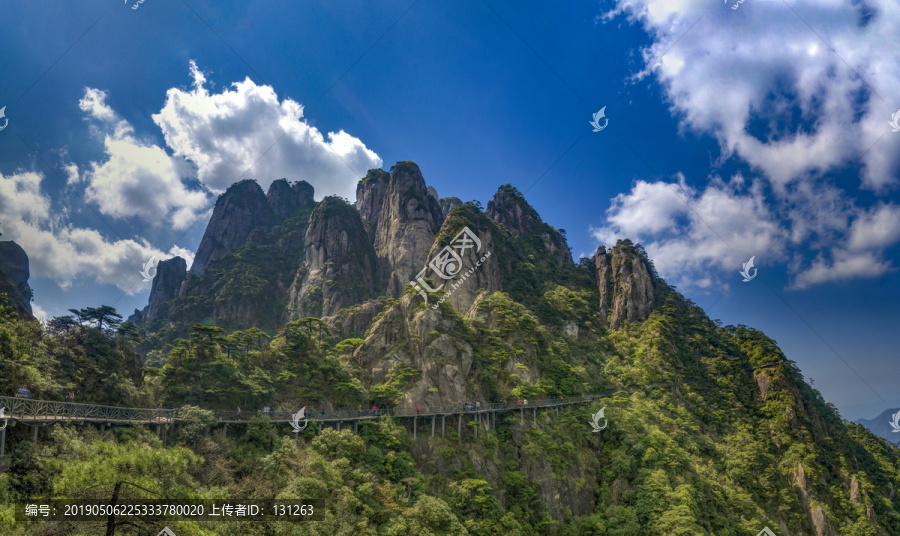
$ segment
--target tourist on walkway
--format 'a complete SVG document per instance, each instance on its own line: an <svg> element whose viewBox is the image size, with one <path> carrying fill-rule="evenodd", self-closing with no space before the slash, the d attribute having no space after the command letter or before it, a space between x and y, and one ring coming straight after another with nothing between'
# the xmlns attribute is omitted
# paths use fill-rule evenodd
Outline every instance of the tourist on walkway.
<svg viewBox="0 0 900 536"><path fill-rule="evenodd" d="M420 412L420 405L417 405L416 408L416 413L419 414Z"/></svg>
<svg viewBox="0 0 900 536"><path fill-rule="evenodd" d="M236 420L240 421L241 419L241 409L238 405L237 409Z"/></svg>
<svg viewBox="0 0 900 536"><path fill-rule="evenodd" d="M523 402L524 406L527 406L528 404L528 400L526 399L525 398Z"/></svg>
<svg viewBox="0 0 900 536"><path fill-rule="evenodd" d="M270 408L269 406L265 406L263 409L263 415L267 417L269 417L270 413Z"/></svg>
<svg viewBox="0 0 900 536"><path fill-rule="evenodd" d="M15 396L15 397L20 398L31 398L31 394L30 390L28 390L26 385L22 385L18 390Z"/></svg>
<svg viewBox="0 0 900 536"><path fill-rule="evenodd" d="M377 406L373 405L372 410L372 415L374 416L376 415L378 410Z"/></svg>

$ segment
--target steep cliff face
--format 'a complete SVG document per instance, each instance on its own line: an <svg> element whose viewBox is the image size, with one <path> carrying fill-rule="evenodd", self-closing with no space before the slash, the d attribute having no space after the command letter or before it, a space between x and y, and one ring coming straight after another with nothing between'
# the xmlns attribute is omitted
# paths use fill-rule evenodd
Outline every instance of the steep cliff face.
<svg viewBox="0 0 900 536"><path fill-rule="evenodd" d="M556 265L560 267L566 264L572 264L572 256L565 239L561 232L544 223L534 208L529 205L523 195L514 187L508 184L500 187L488 204L485 213L487 217L502 225L517 239L522 239L533 236L538 238L546 254L552 257Z"/></svg>
<svg viewBox="0 0 900 536"><path fill-rule="evenodd" d="M462 204L462 201L457 197L444 197L439 200L442 212L443 218L446 219L453 208Z"/></svg>
<svg viewBox="0 0 900 536"><path fill-rule="evenodd" d="M343 307L363 302L373 296L374 286L375 256L362 222L357 211L339 197L327 197L313 209L305 237L306 248L303 265L299 271L292 287L290 305L292 318L331 315Z"/></svg>
<svg viewBox="0 0 900 536"><path fill-rule="evenodd" d="M389 392L390 386L399 390L402 404L440 405L458 401L483 399L484 393L468 381L473 362L474 348L457 333L459 328L457 320L444 315L442 311L429 308L421 309L416 307L422 302L408 294L402 298L382 315L372 326L364 344L355 351L354 358L360 365L366 383L373 386L383 385L384 389L374 388L375 392Z"/></svg>
<svg viewBox="0 0 900 536"><path fill-rule="evenodd" d="M411 279L423 266L443 219L438 201L428 193L424 179L417 165L405 160L393 166L375 229L374 247L381 275L386 283L386 291L389 296L398 296Z"/></svg>
<svg viewBox="0 0 900 536"><path fill-rule="evenodd" d="M150 294L149 303L142 315L144 319L156 318L167 313L169 309L169 302L177 296L179 290L187 275L187 264L183 258L177 256L170 259L158 262L157 272L153 280Z"/></svg>
<svg viewBox="0 0 900 536"><path fill-rule="evenodd" d="M496 224L472 206L467 204L466 209L459 211L445 221L428 255L422 276L427 286L417 283L426 294L439 290L444 294L429 296L428 305L434 307L447 300L460 314L465 315L482 292L488 294L502 290L503 266L502 255L497 256L498 249L494 236L501 233Z"/></svg>
<svg viewBox="0 0 900 536"><path fill-rule="evenodd" d="M32 311L30 303L32 292L28 284L28 280L30 276L28 256L22 247L12 241L0 241L0 292L5 292L13 306L18 312L31 315Z"/></svg>
<svg viewBox="0 0 900 536"><path fill-rule="evenodd" d="M286 179L280 179L271 184L266 195L267 203L276 221L282 221L299 209L314 206L315 202L313 198L314 190L312 186L305 181L300 181L290 185Z"/></svg>
<svg viewBox="0 0 900 536"><path fill-rule="evenodd" d="M654 282L641 255L627 244L607 250L604 246L599 246L594 258L600 297L600 317L609 324L610 329L617 329L624 321L633 322L647 320L655 304Z"/></svg>
<svg viewBox="0 0 900 536"><path fill-rule="evenodd" d="M258 184L251 180L244 180L233 185L218 198L212 216L196 253L191 269L191 273L202 273L209 263L240 247L247 242L253 230L260 226L267 227L273 223L273 215L265 195Z"/></svg>
<svg viewBox="0 0 900 536"><path fill-rule="evenodd" d="M380 169L373 169L368 171L367 175L358 182L356 196L356 206L370 239L370 243L375 244L375 234L382 212L382 208L390 179L390 174Z"/></svg>

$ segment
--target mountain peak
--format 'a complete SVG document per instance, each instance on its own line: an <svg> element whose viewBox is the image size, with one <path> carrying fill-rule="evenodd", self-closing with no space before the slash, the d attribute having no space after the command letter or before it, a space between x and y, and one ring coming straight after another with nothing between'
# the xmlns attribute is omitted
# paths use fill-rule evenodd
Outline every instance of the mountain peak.
<svg viewBox="0 0 900 536"><path fill-rule="evenodd" d="M655 285L659 280L642 246L633 244L629 239L619 241L615 246L608 250L601 244L594 255L600 299L600 308L601 318L606 321L611 329L616 329L625 321L631 322L646 320L649 316L656 303L655 292Z"/></svg>

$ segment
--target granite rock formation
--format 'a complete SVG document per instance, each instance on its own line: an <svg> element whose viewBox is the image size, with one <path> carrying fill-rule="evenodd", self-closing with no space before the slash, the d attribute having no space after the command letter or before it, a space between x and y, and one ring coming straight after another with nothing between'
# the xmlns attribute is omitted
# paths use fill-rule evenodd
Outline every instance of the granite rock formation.
<svg viewBox="0 0 900 536"><path fill-rule="evenodd" d="M32 315L31 300L32 292L28 282L30 275L28 256L22 247L13 241L0 241L0 291L5 292L14 308L21 314Z"/></svg>
<svg viewBox="0 0 900 536"><path fill-rule="evenodd" d="M628 243L608 250L601 245L594 256L600 300L600 316L614 331L626 321L630 322L641 321L648 318L655 304L654 285L654 278L648 269L646 260Z"/></svg>

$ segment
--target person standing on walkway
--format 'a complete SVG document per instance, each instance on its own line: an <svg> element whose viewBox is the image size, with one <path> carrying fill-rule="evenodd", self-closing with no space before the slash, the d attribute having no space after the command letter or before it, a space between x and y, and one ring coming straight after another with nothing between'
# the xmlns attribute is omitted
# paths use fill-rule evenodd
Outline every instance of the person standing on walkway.
<svg viewBox="0 0 900 536"><path fill-rule="evenodd" d="M420 405L417 405L416 407L416 411L417 415L420 413L420 409L421 409Z"/></svg>
<svg viewBox="0 0 900 536"><path fill-rule="evenodd" d="M240 421L241 419L241 409L239 406L237 407L236 420Z"/></svg>

